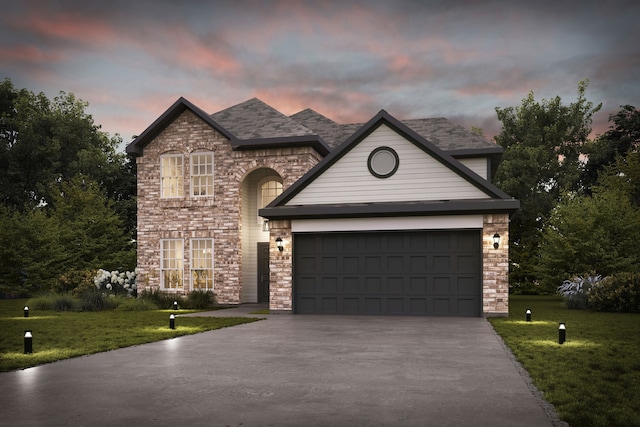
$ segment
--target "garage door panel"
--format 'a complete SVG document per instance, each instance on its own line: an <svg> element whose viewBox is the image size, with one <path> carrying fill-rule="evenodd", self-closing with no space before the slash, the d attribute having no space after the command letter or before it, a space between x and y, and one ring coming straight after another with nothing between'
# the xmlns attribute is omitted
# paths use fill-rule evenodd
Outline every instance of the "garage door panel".
<svg viewBox="0 0 640 427"><path fill-rule="evenodd" d="M294 234L294 309L296 313L389 314L432 315L464 315L479 316L481 312L481 237L479 231L404 231L400 232L374 232Z"/></svg>

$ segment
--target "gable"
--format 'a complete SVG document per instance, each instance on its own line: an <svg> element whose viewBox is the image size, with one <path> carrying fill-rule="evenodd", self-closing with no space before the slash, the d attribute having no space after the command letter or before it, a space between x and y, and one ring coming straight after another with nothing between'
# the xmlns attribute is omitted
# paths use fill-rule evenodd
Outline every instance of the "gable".
<svg viewBox="0 0 640 427"><path fill-rule="evenodd" d="M334 164L289 201L286 205L328 204L335 203L365 203L445 200L487 199L488 195L447 166L383 123L350 150ZM393 175L387 178L377 178L368 169L368 159L372 151L379 147L390 147L397 153L399 160L399 167Z"/></svg>

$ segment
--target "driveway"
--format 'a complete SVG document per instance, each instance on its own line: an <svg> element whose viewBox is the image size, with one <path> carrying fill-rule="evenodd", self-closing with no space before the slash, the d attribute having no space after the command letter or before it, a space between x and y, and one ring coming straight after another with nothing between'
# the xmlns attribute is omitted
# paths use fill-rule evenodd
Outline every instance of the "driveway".
<svg viewBox="0 0 640 427"><path fill-rule="evenodd" d="M59 362L25 370L0 374L0 425L137 426L553 426L554 423L532 391L487 321L479 318L395 317L272 315L263 321Z"/></svg>

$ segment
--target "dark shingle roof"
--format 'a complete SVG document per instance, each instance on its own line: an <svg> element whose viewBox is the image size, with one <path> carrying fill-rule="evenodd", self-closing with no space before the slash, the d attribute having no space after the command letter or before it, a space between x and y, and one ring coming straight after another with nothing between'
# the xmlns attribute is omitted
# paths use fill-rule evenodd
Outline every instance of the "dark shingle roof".
<svg viewBox="0 0 640 427"><path fill-rule="evenodd" d="M254 98L211 115L213 119L230 132L237 138L241 140L290 137L310 135L316 134L306 127L278 111L256 98Z"/></svg>

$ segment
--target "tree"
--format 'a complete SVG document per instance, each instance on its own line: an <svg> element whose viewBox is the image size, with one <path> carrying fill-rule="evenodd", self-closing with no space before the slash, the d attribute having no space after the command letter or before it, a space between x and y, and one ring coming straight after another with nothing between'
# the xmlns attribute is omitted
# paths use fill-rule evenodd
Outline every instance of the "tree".
<svg viewBox="0 0 640 427"><path fill-rule="evenodd" d="M582 166L580 155L591 131L592 115L600 109L601 105L595 106L584 97L589 81L581 81L578 86L578 97L576 102L564 106L559 96L537 103L531 91L518 107L496 108L498 118L502 123L501 133L495 137L496 142L505 149L494 181L501 189L521 201L521 208L512 217L510 226L511 248L511 261L510 280L514 283L532 283L538 280L537 265L539 261L542 231L550 215L563 193L574 191L579 182Z"/></svg>
<svg viewBox="0 0 640 427"><path fill-rule="evenodd" d="M609 121L613 123L607 132L597 138L587 146L585 151L588 156L588 161L585 167L581 181L585 192L590 193L590 188L597 183L599 174L603 172L607 168L619 162L620 158L625 158L628 153L637 151L640 144L640 111L630 105L621 106L621 110L616 113L609 116Z"/></svg>

